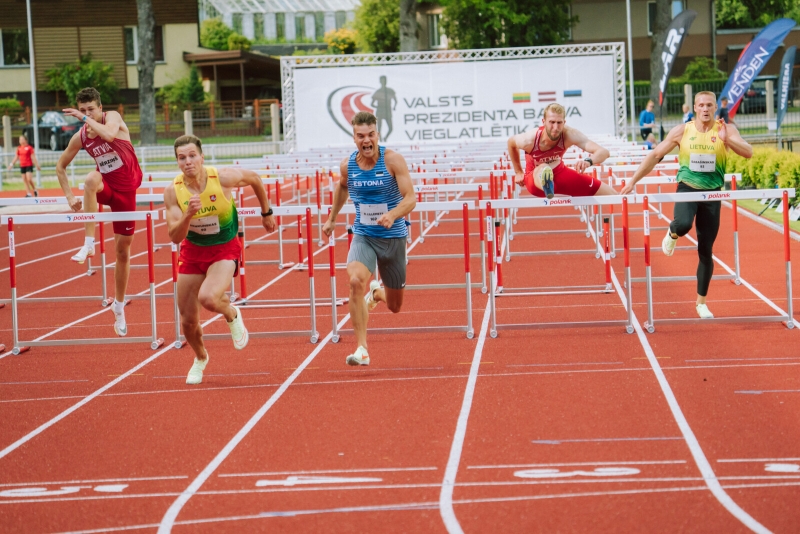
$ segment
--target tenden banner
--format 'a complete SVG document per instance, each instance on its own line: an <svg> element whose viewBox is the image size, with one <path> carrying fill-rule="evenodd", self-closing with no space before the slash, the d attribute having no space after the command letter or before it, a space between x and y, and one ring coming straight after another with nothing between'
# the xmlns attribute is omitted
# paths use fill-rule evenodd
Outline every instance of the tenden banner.
<svg viewBox="0 0 800 534"><path fill-rule="evenodd" d="M783 18L775 21L766 26L743 50L736 65L719 98L727 96L728 100L728 107L730 118L734 117L744 95L749 88L753 80L760 72L783 40L797 23L791 19Z"/></svg>
<svg viewBox="0 0 800 534"><path fill-rule="evenodd" d="M376 114L381 141L391 145L431 142L452 142L501 139L540 126L544 107L556 101L566 109L566 124L590 134L615 134L614 59L608 55L591 56L532 58L506 60L389 65L300 68L295 71L294 92L296 116L297 149L352 144L351 118L360 110Z"/></svg>
<svg viewBox="0 0 800 534"><path fill-rule="evenodd" d="M663 105L668 80L674 64L674 59L677 57L684 40L688 33L689 28L696 17L697 13L692 10L685 10L674 18L666 31L664 43L662 45L659 79L659 106Z"/></svg>
<svg viewBox="0 0 800 534"><path fill-rule="evenodd" d="M781 62L780 72L777 89L778 89L778 99L777 128L780 129L781 124L787 110L789 101L789 95L796 53L796 46L791 46L786 51Z"/></svg>

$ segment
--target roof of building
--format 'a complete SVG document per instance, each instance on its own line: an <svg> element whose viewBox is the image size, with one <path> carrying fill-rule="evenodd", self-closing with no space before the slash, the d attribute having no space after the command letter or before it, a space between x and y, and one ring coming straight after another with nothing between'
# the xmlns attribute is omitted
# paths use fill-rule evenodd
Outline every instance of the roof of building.
<svg viewBox="0 0 800 534"><path fill-rule="evenodd" d="M207 0L216 10L222 13L276 13L287 12L292 13L353 11L360 6L360 0Z"/></svg>

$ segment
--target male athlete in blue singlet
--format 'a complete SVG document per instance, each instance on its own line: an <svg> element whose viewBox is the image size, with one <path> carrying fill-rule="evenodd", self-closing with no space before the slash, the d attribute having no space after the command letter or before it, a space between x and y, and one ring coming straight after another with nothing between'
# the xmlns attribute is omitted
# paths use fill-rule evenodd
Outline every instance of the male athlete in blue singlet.
<svg viewBox="0 0 800 534"><path fill-rule="evenodd" d="M352 119L354 140L358 150L341 162L340 170L341 177L335 189L331 213L322 230L330 237L335 228L336 217L350 195L356 207L356 219L352 229L354 234L347 260L347 271L350 282L349 308L357 343L357 350L346 358L347 365L369 365L370 359L367 349L366 330L369 312L381 301L394 313L398 313L402 307L406 274L406 247L407 228L404 217L414 209L416 202L407 164L402 155L378 145L377 118L369 112L359 112ZM371 282L366 297L362 300L371 274L375 272L377 263L385 288L375 280Z"/></svg>

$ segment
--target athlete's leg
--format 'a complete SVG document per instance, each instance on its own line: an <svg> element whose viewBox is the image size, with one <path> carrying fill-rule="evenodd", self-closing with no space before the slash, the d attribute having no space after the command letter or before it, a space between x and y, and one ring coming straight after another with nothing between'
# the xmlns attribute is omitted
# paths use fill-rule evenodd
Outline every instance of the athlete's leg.
<svg viewBox="0 0 800 534"><path fill-rule="evenodd" d="M178 304L181 320L181 328L187 342L194 351L197 359L202 360L206 360L206 352L202 337L202 330L199 319L200 317L200 304L198 298L199 291L205 279L205 275L199 274L184 274L182 273L178 275Z"/></svg>
<svg viewBox="0 0 800 534"><path fill-rule="evenodd" d="M390 311L394 313L399 313L402 307L406 280L406 240L402 238L384 239L377 258L378 267L384 287L375 291L373 295L374 300L386 303Z"/></svg>
<svg viewBox="0 0 800 534"><path fill-rule="evenodd" d="M685 235L690 231L697 213L699 203L695 202L679 202L674 204L674 217L669 230L672 237L677 238ZM677 193L688 192L696 192L696 190L680 182L677 189Z"/></svg>
<svg viewBox="0 0 800 534"><path fill-rule="evenodd" d="M31 172L27 172L23 174L23 180L26 188L26 192L32 195L35 193L35 187L33 181L32 174Z"/></svg>
<svg viewBox="0 0 800 534"><path fill-rule="evenodd" d="M714 272L713 245L718 234L720 221L721 202L703 202L698 204L696 218L696 230L698 242L698 253L699 261L697 271L697 304L705 304L709 285Z"/></svg>
<svg viewBox="0 0 800 534"><path fill-rule="evenodd" d="M620 194L609 185L602 182L594 196L611 195L617 195Z"/></svg>
<svg viewBox="0 0 800 534"><path fill-rule="evenodd" d="M390 114L389 116L384 119L386 121L388 128L388 130L385 135L382 139L385 139L389 137L393 129L392 118Z"/></svg>
<svg viewBox="0 0 800 534"><path fill-rule="evenodd" d="M349 300L348 305L357 345L362 347L367 348L367 339L366 332L369 315L366 303L364 299L369 280L372 274L366 265L358 261L353 261L348 263L347 268L348 277L350 282Z"/></svg>
<svg viewBox="0 0 800 534"><path fill-rule="evenodd" d="M202 307L212 312L222 314L225 318L227 322L231 322L236 318L237 314L236 310L231 306L231 302L226 290L230 288L232 279L236 268L236 263L232 260L223 260L214 263L209 267L205 279L200 288L197 299Z"/></svg>
<svg viewBox="0 0 800 534"><path fill-rule="evenodd" d="M101 173L95 170L89 173L85 181L84 190L84 197L83 208L85 213L93 213L98 211L97 194L104 190L104 186ZM94 238L95 232L95 222L85 223L85 233L86 237Z"/></svg>
<svg viewBox="0 0 800 534"><path fill-rule="evenodd" d="M114 233L116 261L115 268L115 295L117 302L124 302L130 271L130 250L133 239L133 235L122 235Z"/></svg>

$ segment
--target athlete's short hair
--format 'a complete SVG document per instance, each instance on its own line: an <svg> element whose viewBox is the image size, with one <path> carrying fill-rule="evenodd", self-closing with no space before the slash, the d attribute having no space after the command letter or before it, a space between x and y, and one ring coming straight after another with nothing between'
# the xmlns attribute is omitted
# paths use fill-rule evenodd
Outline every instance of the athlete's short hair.
<svg viewBox="0 0 800 534"><path fill-rule="evenodd" d="M716 95L714 92L710 91L701 91L695 94L695 103L696 101L698 96L704 95L705 96L710 96L716 103ZM724 100L727 100L727 97L723 97Z"/></svg>
<svg viewBox="0 0 800 534"><path fill-rule="evenodd" d="M100 106L102 106L101 97L100 93L96 89L92 87L88 87L79 91L76 96L76 100L77 104L95 102Z"/></svg>
<svg viewBox="0 0 800 534"><path fill-rule="evenodd" d="M197 148L200 154L203 154L202 147L202 142L197 136L191 135L184 135L177 138L174 143L174 150L177 159L177 148L190 144L194 144Z"/></svg>
<svg viewBox="0 0 800 534"><path fill-rule="evenodd" d="M547 118L546 117L549 112L565 117L566 113L564 107L557 103L551 103L545 108L543 113L543 117Z"/></svg>
<svg viewBox="0 0 800 534"><path fill-rule="evenodd" d="M352 126L367 125L377 125L377 118L371 113L362 111L355 114L351 121Z"/></svg>

